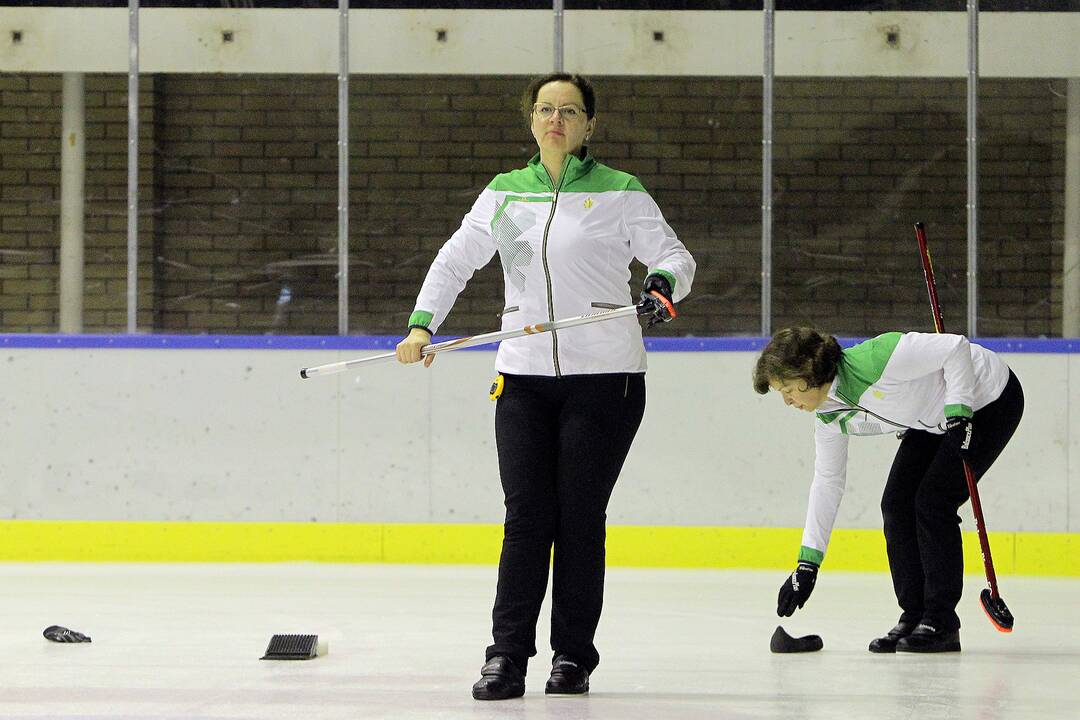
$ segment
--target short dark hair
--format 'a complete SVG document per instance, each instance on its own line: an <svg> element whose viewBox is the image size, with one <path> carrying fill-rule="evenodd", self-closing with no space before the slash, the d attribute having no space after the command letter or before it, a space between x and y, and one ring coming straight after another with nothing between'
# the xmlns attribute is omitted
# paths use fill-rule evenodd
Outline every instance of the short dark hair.
<svg viewBox="0 0 1080 720"><path fill-rule="evenodd" d="M535 78L529 84L522 95L522 111L526 124L530 125L533 107L536 102L540 89L545 85L551 82L568 82L578 88L582 96L587 119L592 119L595 115L595 91L590 81L582 75L558 72Z"/></svg>
<svg viewBox="0 0 1080 720"><path fill-rule="evenodd" d="M780 381L803 380L809 387L819 387L832 382L836 377L843 350L834 337L822 334L810 327L790 327L778 331L763 350L756 363L753 374L753 387L758 394L766 394L770 388L770 381L775 379Z"/></svg>

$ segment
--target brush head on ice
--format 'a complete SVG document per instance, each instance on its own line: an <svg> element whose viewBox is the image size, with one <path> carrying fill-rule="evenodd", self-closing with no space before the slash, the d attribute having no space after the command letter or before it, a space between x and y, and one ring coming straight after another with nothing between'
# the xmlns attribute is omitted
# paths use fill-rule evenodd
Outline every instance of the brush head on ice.
<svg viewBox="0 0 1080 720"><path fill-rule="evenodd" d="M270 640L262 660L305 660L328 654L328 642L324 639L320 640L317 635L287 634L274 634Z"/></svg>
<svg viewBox="0 0 1080 720"><path fill-rule="evenodd" d="M818 635L809 635L793 639L782 627L778 625L770 641L770 650L774 653L788 653L811 652L823 649L823 639Z"/></svg>

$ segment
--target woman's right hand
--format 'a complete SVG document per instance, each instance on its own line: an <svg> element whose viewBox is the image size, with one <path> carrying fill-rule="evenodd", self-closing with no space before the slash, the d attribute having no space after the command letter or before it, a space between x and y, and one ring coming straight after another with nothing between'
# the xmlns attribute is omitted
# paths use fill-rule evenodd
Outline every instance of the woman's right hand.
<svg viewBox="0 0 1080 720"><path fill-rule="evenodd" d="M801 609L810 596L815 586L819 565L809 561L799 561L796 569L785 581L778 594L777 615L781 617L790 617L797 608Z"/></svg>
<svg viewBox="0 0 1080 720"><path fill-rule="evenodd" d="M421 328L412 328L409 333L396 347L396 356L399 362L403 364L415 363L421 359L421 349L431 342L431 333ZM429 367L435 358L433 354L423 358L425 367Z"/></svg>

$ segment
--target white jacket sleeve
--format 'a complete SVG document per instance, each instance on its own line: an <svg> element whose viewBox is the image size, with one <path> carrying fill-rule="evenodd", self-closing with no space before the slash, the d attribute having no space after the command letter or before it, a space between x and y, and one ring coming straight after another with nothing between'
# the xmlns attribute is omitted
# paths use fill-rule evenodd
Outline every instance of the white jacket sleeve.
<svg viewBox="0 0 1080 720"><path fill-rule="evenodd" d="M815 430L815 466L814 477L811 487L806 519L799 556L799 560L809 560L820 565L826 552L833 527L845 489L848 452L848 436L827 428L820 423Z"/></svg>
<svg viewBox="0 0 1080 720"><path fill-rule="evenodd" d="M416 301L413 318L430 319L425 323L432 334L444 322L458 296L477 269L485 266L495 254L497 246L492 236L490 223L495 211L496 198L491 190L485 189L464 218L460 227L441 248L428 271Z"/></svg>
<svg viewBox="0 0 1080 720"><path fill-rule="evenodd" d="M690 292L696 268L694 259L665 220L658 206L650 195L643 191L624 192L625 206L622 216L630 242L631 250L634 256L648 267L650 273L660 271L674 278L672 299L677 302L687 296Z"/></svg>
<svg viewBox="0 0 1080 720"><path fill-rule="evenodd" d="M975 387L975 373L969 341L963 335L919 333L912 332L903 334L884 370L883 375L898 380L911 380L938 372L943 372L945 387L945 417L971 416Z"/></svg>

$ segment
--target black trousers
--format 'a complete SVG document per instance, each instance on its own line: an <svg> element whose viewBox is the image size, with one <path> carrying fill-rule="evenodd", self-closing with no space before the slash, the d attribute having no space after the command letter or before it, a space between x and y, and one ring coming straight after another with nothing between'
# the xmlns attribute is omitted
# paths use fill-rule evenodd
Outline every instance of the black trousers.
<svg viewBox="0 0 1080 720"><path fill-rule="evenodd" d="M500 473L506 510L497 592L493 612L493 642L485 656L508 655L524 670L529 657L535 655L536 624L546 590L550 562L552 569L551 644L555 654L565 653L592 671L600 660L593 641L602 608L605 567L606 509L614 486L643 415L645 403L644 374L605 374L552 377L506 375L503 393L498 401L495 421Z"/></svg>
<svg viewBox="0 0 1080 720"><path fill-rule="evenodd" d="M940 630L958 630L960 622L955 609L961 598L963 581L963 555L958 508L969 499L961 458L943 436L910 429L905 434L892 465L881 503L888 557L895 593L902 611L900 620L904 622L925 622ZM977 480L989 469L1011 438L1023 415L1024 399L1021 385L1011 370L1008 383L998 399L974 413L970 466Z"/></svg>

